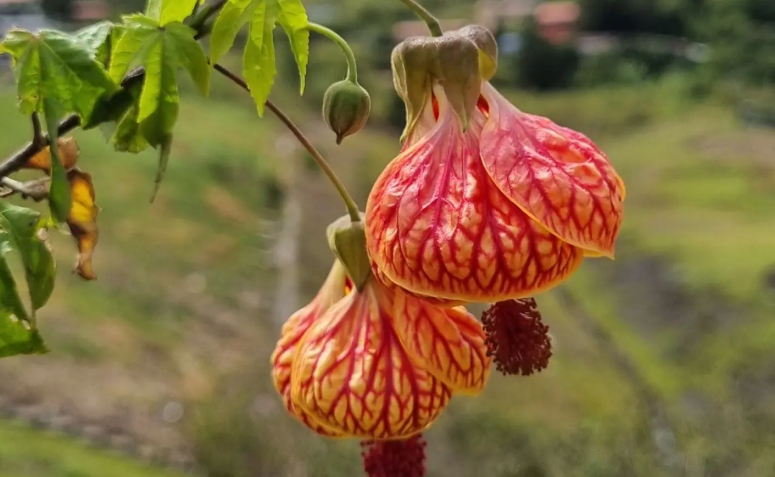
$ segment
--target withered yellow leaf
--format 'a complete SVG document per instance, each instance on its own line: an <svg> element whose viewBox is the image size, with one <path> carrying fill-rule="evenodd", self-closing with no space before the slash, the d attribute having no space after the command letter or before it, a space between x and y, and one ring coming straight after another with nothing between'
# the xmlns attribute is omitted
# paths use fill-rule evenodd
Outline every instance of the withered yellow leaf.
<svg viewBox="0 0 775 477"><path fill-rule="evenodd" d="M72 205L67 222L73 236L77 242L79 252L76 271L83 278L87 280L93 280L97 278L92 265L92 259L99 235L97 220L99 209L95 204L96 196L91 175L78 169L68 171L68 180L71 186L72 200Z"/></svg>
<svg viewBox="0 0 775 477"><path fill-rule="evenodd" d="M64 137L58 139L57 143L60 156L65 169L68 170L76 165L80 154L80 149L74 137ZM31 158L24 167L30 169L42 170L49 174L51 169L51 154L50 147L47 147Z"/></svg>

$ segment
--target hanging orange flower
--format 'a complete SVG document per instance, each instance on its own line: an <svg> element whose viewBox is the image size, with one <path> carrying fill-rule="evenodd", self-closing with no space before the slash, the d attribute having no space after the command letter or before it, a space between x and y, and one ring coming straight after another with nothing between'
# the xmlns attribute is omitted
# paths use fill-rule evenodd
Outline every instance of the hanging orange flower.
<svg viewBox="0 0 775 477"><path fill-rule="evenodd" d="M370 194L366 212L367 244L371 258L385 278L415 294L460 302L492 302L530 296L560 283L576 270L585 256L613 256L615 239L623 216L624 185L605 156L585 135L559 126L545 118L523 113L509 103L485 80L494 70L487 45L491 37L474 27L436 39L411 39L397 49L393 56L397 90L407 104L408 120L404 150L383 172Z"/></svg>
<svg viewBox="0 0 775 477"><path fill-rule="evenodd" d="M360 288L348 284L343 266L337 261L320 292L311 304L293 315L283 328L282 336L272 357L274 382L290 413L322 435L374 439L401 439L416 435L429 426L446 406L453 392L473 394L482 391L489 375L490 363L482 324L462 308L441 308L409 294L397 287L388 287L370 277Z"/></svg>

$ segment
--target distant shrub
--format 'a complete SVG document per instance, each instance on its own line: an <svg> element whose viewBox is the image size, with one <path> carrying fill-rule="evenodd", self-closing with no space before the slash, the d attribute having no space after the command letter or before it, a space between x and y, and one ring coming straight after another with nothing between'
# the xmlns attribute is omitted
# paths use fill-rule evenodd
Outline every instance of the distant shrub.
<svg viewBox="0 0 775 477"><path fill-rule="evenodd" d="M575 77L575 85L582 87L590 87L602 85L614 84L633 85L643 81L647 75L647 70L646 66L635 60L623 57L619 52L605 53L583 59Z"/></svg>
<svg viewBox="0 0 775 477"><path fill-rule="evenodd" d="M41 3L43 10L46 15L56 19L64 19L62 20L70 19L74 10L74 2L71 0L43 0Z"/></svg>
<svg viewBox="0 0 775 477"><path fill-rule="evenodd" d="M541 90L550 90L566 88L571 86L580 62L580 56L573 45L556 45L549 42L539 35L535 22L528 22L524 31L522 48L516 62L520 84L525 87Z"/></svg>

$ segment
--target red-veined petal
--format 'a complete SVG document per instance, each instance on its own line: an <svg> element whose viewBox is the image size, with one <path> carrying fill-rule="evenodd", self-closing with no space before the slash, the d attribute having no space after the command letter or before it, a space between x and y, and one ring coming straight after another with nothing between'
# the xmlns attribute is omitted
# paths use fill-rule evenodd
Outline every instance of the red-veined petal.
<svg viewBox="0 0 775 477"><path fill-rule="evenodd" d="M346 276L343 265L337 261L332 268L329 275L319 293L310 304L293 314L283 326L280 339L271 357L273 383L281 396L288 412L319 434L330 436L338 436L342 434L319 423L293 403L291 397L291 367L300 343L303 337L316 320L339 300L345 296Z"/></svg>
<svg viewBox="0 0 775 477"><path fill-rule="evenodd" d="M395 332L390 314L390 301L377 295L386 292L377 281L371 280L362 291L355 291L336 304L313 325L303 339L293 364L291 375L291 392L294 403L320 423L345 435L363 438L390 439L409 437L428 427L447 404L451 395L450 389L418 365L403 348Z"/></svg>
<svg viewBox="0 0 775 477"><path fill-rule="evenodd" d="M377 280L388 289L399 288L404 292L421 299L430 304L436 306L443 308L450 308L465 305L466 301L452 300L418 294L397 286L397 285L390 280L377 266L372 259L371 265L372 273Z"/></svg>
<svg viewBox="0 0 775 477"><path fill-rule="evenodd" d="M422 363L425 368L455 392L477 394L483 390L489 376L491 359L488 355L485 335L482 324L462 307L448 308L441 308L405 292L396 286L391 291L394 298L394 321L397 334L406 350Z"/></svg>
<svg viewBox="0 0 775 477"><path fill-rule="evenodd" d="M481 160L477 138L484 118L481 112L475 113L469 131L464 134L448 105L442 104L441 116L436 126L425 138L405 151L388 166L376 183L369 198L366 214L367 244L371 258L389 280L416 294L450 300L491 302L528 296L549 288L566 278L577 268L583 257L581 250L562 241L526 214L500 191L487 175ZM444 104L443 93L437 95Z"/></svg>
<svg viewBox="0 0 775 477"><path fill-rule="evenodd" d="M489 84L484 85L483 94L489 105L489 114L481 135L481 153L486 170L499 189L511 200L562 240L586 250L610 257L614 255L615 241L623 216L624 185L606 156L583 134L557 125L547 118L523 113L513 106Z"/></svg>

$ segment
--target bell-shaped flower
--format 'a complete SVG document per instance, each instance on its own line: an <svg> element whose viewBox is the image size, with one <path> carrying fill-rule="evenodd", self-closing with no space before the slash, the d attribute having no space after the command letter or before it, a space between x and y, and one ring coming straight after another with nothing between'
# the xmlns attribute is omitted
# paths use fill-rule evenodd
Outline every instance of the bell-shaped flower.
<svg viewBox="0 0 775 477"><path fill-rule="evenodd" d="M344 268L337 262L318 296L305 308L293 315L283 329L281 338L272 357L275 386L282 395L289 412L317 432L329 436L385 440L411 437L431 425L448 403L453 392L473 394L482 390L489 375L491 360L488 353L482 324L462 308L443 308L409 294L397 287L385 285L370 276L360 288L349 283L345 277Z"/></svg>
<svg viewBox="0 0 775 477"><path fill-rule="evenodd" d="M420 74L406 70L418 51L425 52L429 45L423 42L422 51L409 46L399 47L394 57L397 90L407 104L408 123L403 151L384 171L371 191L366 212L368 253L384 278L415 294L455 302L494 302L531 296L563 281L577 269L584 256L614 256L614 244L623 216L624 185L606 157L585 135L557 125L548 119L520 112L486 82L481 63L478 70L458 68L450 74L444 65L456 58L436 55L432 68ZM470 78L477 79L476 102L470 104ZM467 86L456 90L449 85L456 82ZM462 41L458 33L452 34L456 41ZM422 82L410 80L414 77L424 78ZM428 93L421 95L430 81Z"/></svg>

